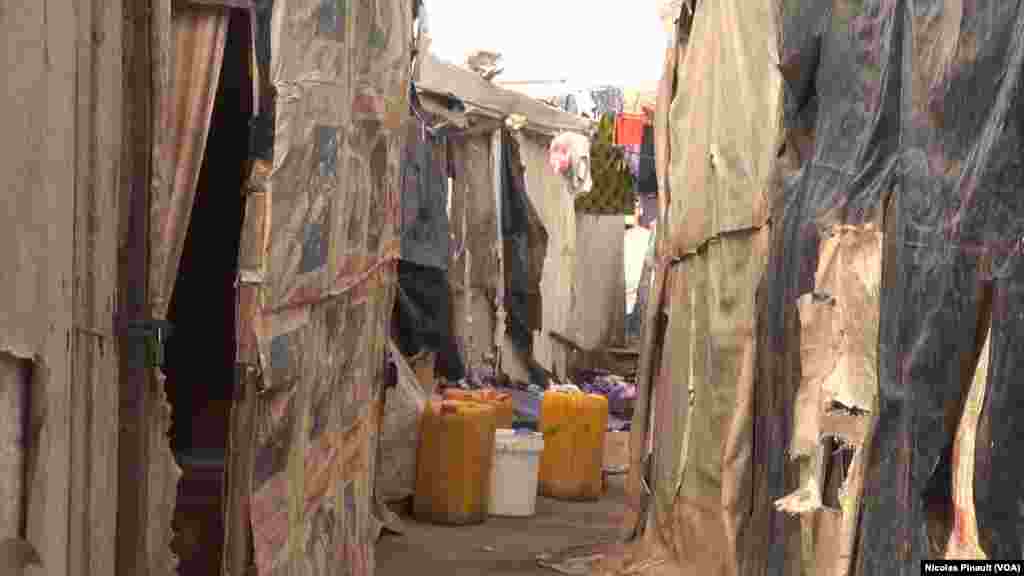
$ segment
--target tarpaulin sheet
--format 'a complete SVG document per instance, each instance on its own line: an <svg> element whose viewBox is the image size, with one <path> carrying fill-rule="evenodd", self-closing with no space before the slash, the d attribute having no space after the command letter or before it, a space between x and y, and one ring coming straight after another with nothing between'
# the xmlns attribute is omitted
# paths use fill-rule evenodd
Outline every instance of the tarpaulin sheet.
<svg viewBox="0 0 1024 576"><path fill-rule="evenodd" d="M418 448L420 419L430 397L430 390L424 390L412 369L393 343L389 348L391 359L396 368L396 382L385 390L385 406L380 428L380 441L377 448L379 460L375 481L376 497L386 503L401 501L413 495L415 490L416 468L416 453Z"/></svg>
<svg viewBox="0 0 1024 576"><path fill-rule="evenodd" d="M256 326L265 389L258 408L251 516L257 573L262 575L327 574L371 575L374 570L373 543L378 532L371 504L375 467L379 384L394 293L394 267L399 255L401 145L404 119L408 117L412 2L399 1L340 3L311 0L278 0L272 5L270 82L275 90L273 164L264 181L254 182L269 199L266 270Z"/></svg>
<svg viewBox="0 0 1024 576"><path fill-rule="evenodd" d="M700 3L677 69L677 90L669 112L671 142L658 150L672 149L667 177L672 194L668 214L667 256L682 259L674 267L668 294L669 320L664 346L669 359L658 382L655 422L654 486L657 529L681 564L706 573L738 574L744 566L744 550L749 544L755 468L753 459L755 418L756 294L765 273L769 246L768 203L782 123L782 78L766 57L776 49L775 3L726 1Z"/></svg>
<svg viewBox="0 0 1024 576"><path fill-rule="evenodd" d="M801 255L819 252L817 234L835 224L860 225L881 217L890 193L895 201L885 215L886 245L880 307L878 423L868 448L862 508L853 567L858 574L916 574L920 559L931 555L925 497L934 484L948 484L949 448L970 377L983 334L979 329L979 259L991 257L996 297L1012 308L1018 253L1012 246L1022 229L1017 189L1022 175L1016 157L1021 138L1014 119L1024 50L1021 3L912 2L837 2L820 20L809 16L815 12L794 5L783 10L784 59L792 79L789 109L813 109L813 156L803 159L800 176L789 185L779 210L787 232L773 249L785 254L768 306L778 311L807 289L798 282L816 267ZM975 492L982 543L993 557L1021 557L1022 512L1014 504L1021 473L1007 460L1020 426L1008 412L1020 402L998 366L1010 366L1017 354L1013 346L999 349L1000 334L1013 334L1020 319L994 310L989 392L1000 390L998 401L987 395L985 416L996 431L976 454ZM809 115L793 114L791 128L797 131Z"/></svg>
<svg viewBox="0 0 1024 576"><path fill-rule="evenodd" d="M694 252L707 241L724 233L737 232L763 226L768 221L768 192L781 133L781 97L782 79L768 57L777 50L775 4L766 0L753 2L700 2L685 53L678 66L677 91L670 108L672 164L669 170L670 189L682 196L668 208L673 254L678 255Z"/></svg>
<svg viewBox="0 0 1024 576"><path fill-rule="evenodd" d="M573 297L576 263L576 215L572 196L567 191L568 181L547 166L549 138L521 131L515 135L519 145L519 152L526 169L525 173L526 191L532 205L537 210L547 234L548 241L544 254L542 276L540 281L541 299L541 328L534 331L533 352L537 363L545 369L562 377L566 376L568 351L550 336L551 331L575 339L573 320L575 303Z"/></svg>
<svg viewBox="0 0 1024 576"><path fill-rule="evenodd" d="M765 228L748 234L724 236L679 264L671 280L669 323L666 339L666 373L659 383L655 423L655 501L661 532L682 563L718 574L735 573L750 508L755 368L755 291L765 268L769 231Z"/></svg>

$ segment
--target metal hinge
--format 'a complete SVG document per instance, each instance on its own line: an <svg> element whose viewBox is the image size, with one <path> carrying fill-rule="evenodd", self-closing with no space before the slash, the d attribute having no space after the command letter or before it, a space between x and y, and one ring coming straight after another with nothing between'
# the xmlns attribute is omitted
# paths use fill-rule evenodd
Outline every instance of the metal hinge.
<svg viewBox="0 0 1024 576"><path fill-rule="evenodd" d="M165 363L165 349L167 340L173 332L173 325L165 320L148 319L148 320L128 322L126 333L131 344L133 359L148 368L157 367L163 367Z"/></svg>

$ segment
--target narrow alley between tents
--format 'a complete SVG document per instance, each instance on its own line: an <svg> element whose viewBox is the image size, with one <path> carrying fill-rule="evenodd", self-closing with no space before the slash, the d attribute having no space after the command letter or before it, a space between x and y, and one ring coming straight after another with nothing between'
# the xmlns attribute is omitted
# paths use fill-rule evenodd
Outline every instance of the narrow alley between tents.
<svg viewBox="0 0 1024 576"><path fill-rule="evenodd" d="M1024 79L1024 0L701 0L468 2L456 0L79 0L72 11L47 0L1 0L0 27L9 53L1 111L0 175L9 200L0 227L0 573L29 576L446 576L904 576L970 566L990 572L1024 573L1024 418L1017 362L1024 368Z"/></svg>

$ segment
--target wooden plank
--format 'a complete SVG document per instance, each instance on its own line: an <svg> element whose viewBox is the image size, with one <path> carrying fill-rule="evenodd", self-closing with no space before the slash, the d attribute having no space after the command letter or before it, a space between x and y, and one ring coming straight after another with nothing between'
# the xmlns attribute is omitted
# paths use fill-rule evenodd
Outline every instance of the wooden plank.
<svg viewBox="0 0 1024 576"><path fill-rule="evenodd" d="M42 162L43 186L33 193L47 201L46 252L34 256L47 258L49 271L46 284L41 286L49 306L48 331L33 373L30 395L33 414L31 454L27 482L29 489L27 537L39 552L47 574L57 576L69 574L68 555L68 495L71 475L68 449L71 443L69 420L70 390L69 344L72 324L71 303L73 255L72 251L74 215L71 193L75 186L75 78L76 14L62 3L45 0L41 6L43 18L41 63L43 67L41 78L45 93L35 95L38 103L46 109L43 137L45 158Z"/></svg>
<svg viewBox="0 0 1024 576"><path fill-rule="evenodd" d="M493 339L494 347L498 357L498 374L510 376L516 376L515 372L511 373L505 372L503 352L505 350L507 310L505 303L505 294L506 290L504 246L502 223L503 192L502 183L504 170L503 161L503 129L498 129L490 134L490 146L492 187L496 229L492 250L496 256L496 273L494 278L495 310L495 317ZM515 365L514 360L510 360L510 364Z"/></svg>
<svg viewBox="0 0 1024 576"><path fill-rule="evenodd" d="M236 294L236 377L229 424L223 507L224 542L221 572L226 576L244 576L255 565L250 508L253 489L253 477L257 440L258 391L262 388L263 380L259 356L260 322L270 227L270 188L266 186L266 174L270 172L266 162L254 159L251 163L249 179L243 192L246 196L244 217L239 247L239 267ZM252 60L252 42L247 38L244 60Z"/></svg>
<svg viewBox="0 0 1024 576"><path fill-rule="evenodd" d="M90 145L93 183L92 198L88 220L91 224L92 270L91 318L87 326L104 335L90 334L90 352L94 361L89 383L91 403L84 408L88 417L89 456L88 519L82 522L89 562L81 564L83 571L91 576L107 576L115 573L118 483L118 425L119 389L111 384L117 380L117 351L113 318L117 289L117 231L119 163L121 141L122 89L122 0L92 0L93 24L89 39L92 47L93 137Z"/></svg>
<svg viewBox="0 0 1024 576"><path fill-rule="evenodd" d="M122 179L120 189L118 297L119 385L119 420L118 465L117 556L116 575L150 574L147 563L147 510L149 481L147 432L152 381L126 328L127 321L144 317L147 311L148 289L148 254L150 182L152 170L153 88L151 14L154 0L138 0L124 4L125 19L122 60L126 79L123 92L125 121L122 132Z"/></svg>
<svg viewBox="0 0 1024 576"><path fill-rule="evenodd" d="M93 248L94 227L90 225L90 216L95 200L92 145L94 122L91 36L93 23L92 1L76 3L74 11L77 26L76 73L75 146L74 229L73 297L72 320L75 326L91 326L94 319L91 306L94 286ZM89 422L93 374L92 339L98 337L75 329L71 342L72 376L69 389L70 397L70 437L69 466L77 472L69 479L71 485L68 500L68 565L87 567L89 563L89 549L86 541L89 516L88 504L90 451Z"/></svg>

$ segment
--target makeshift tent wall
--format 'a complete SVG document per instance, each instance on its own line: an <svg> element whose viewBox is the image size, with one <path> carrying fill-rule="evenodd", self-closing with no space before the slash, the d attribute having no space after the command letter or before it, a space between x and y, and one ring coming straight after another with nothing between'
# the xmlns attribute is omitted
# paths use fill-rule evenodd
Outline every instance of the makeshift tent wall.
<svg viewBox="0 0 1024 576"><path fill-rule="evenodd" d="M45 565L29 569L27 573L107 575L115 573L118 505L118 363L122 353L116 338L114 314L120 299L118 245L125 240L119 208L124 206L122 127L125 112L122 67L124 22L121 1L82 1L69 10L34 0L4 0L0 28L6 47L5 89L0 97L0 121L5 128L0 140L0 186L4 191L4 208L0 216L0 458L0 543L9 538L27 539Z"/></svg>
<svg viewBox="0 0 1024 576"><path fill-rule="evenodd" d="M243 244L243 278L253 279L253 296L240 295L240 310L243 338L258 348L239 351L244 361L262 369L261 391L255 413L256 448L252 492L251 517L258 574L371 574L374 570L373 544L379 531L371 507L375 460L379 385L394 294L394 270L399 251L401 125L408 115L412 2L398 1L342 4L337 10L313 9L309 1L279 0L273 4L269 36L257 36L270 45L269 81L276 90L272 163L256 161L246 217L246 231L252 243Z"/></svg>
<svg viewBox="0 0 1024 576"><path fill-rule="evenodd" d="M531 201L527 188L526 172L528 168L524 161L519 138L508 130L502 130L500 137L500 181L504 290L502 294L504 317L504 340L501 347L501 370L512 382L545 385L546 378L533 361L533 335L542 328L544 296L541 283L549 241L549 235L537 206Z"/></svg>
<svg viewBox="0 0 1024 576"><path fill-rule="evenodd" d="M504 288L504 275L498 272L510 241L498 245L492 136L452 135L452 145L455 170L451 223L455 244L449 276L453 292L453 330L465 354L467 366L481 366L501 345L503 365L509 376L524 382L530 379L527 358L513 341L506 338L506 331L496 332L499 285ZM526 290L531 291L540 275L540 298L528 298L524 308L529 326L541 325L531 333L533 358L545 369L564 375L567 355L563 345L549 336L549 331L570 335L574 329L572 311L575 229L575 219L571 196L565 191L563 179L547 167L547 137L518 131L514 136L514 162L521 162L526 195L530 205L526 207ZM539 299L541 311L534 310Z"/></svg>
<svg viewBox="0 0 1024 576"><path fill-rule="evenodd" d="M453 331L464 353L467 366L476 367L482 365L486 356L493 355L495 348L495 336L493 303L497 287L498 272L497 247L497 225L491 162L491 140L489 136L452 135L452 146L455 176L451 202L451 216L450 223L455 245L452 264L449 268L449 278L453 293Z"/></svg>
<svg viewBox="0 0 1024 576"><path fill-rule="evenodd" d="M465 351L467 366L479 366L487 355L501 350L502 368L509 377L521 380L529 379L529 361L508 338L503 314L508 312L498 307L506 290L505 243L498 239L496 190L501 186L502 153L495 153L505 119L515 115L525 118L525 123L514 135L530 205L527 266L530 286L536 284L536 272L542 260L540 328L532 332L533 359L544 368L564 377L568 352L563 344L549 335L553 332L574 339L573 306L576 231L572 197L567 193L565 179L548 168L548 145L552 136L562 130L586 133L591 122L548 106L523 94L497 87L475 73L441 61L432 55L424 54L416 83L425 104L465 132L452 134L455 181L452 203L451 229L456 238L449 275L453 290L453 328ZM465 113L455 113L440 104L450 93L465 103ZM538 248L545 232L547 236L546 253ZM532 323L536 325L536 310L527 310Z"/></svg>
<svg viewBox="0 0 1024 576"><path fill-rule="evenodd" d="M525 176L527 194L540 216L548 235L548 243L541 281L542 304L541 329L535 332L533 346L534 358L540 366L561 378L567 377L569 351L561 341L551 336L552 331L574 341L579 340L574 321L576 254L576 218L573 200L567 189L568 183L562 176L551 170L547 163L549 138L530 133L520 133L518 138L520 153L526 168Z"/></svg>
<svg viewBox="0 0 1024 576"><path fill-rule="evenodd" d="M670 320L663 347L673 355L656 380L653 527L646 535L685 568L724 574L915 574L922 558L958 554L1021 558L1024 515L1015 504L1024 473L1010 461L1022 432L1014 417L1024 398L1011 381L1019 356L1013 335L1019 331L1018 266L1021 225L1018 121L1024 6L1017 2L977 5L935 1L803 2L726 2L699 2L691 20L688 6L680 14L674 98L659 101L659 115L669 112L670 146L658 144L659 163L671 162L660 192L668 206L658 232L670 236L658 253L661 272L671 267L667 297ZM635 464L644 453L638 440L633 447ZM637 437L643 436L645 415L638 415Z"/></svg>

